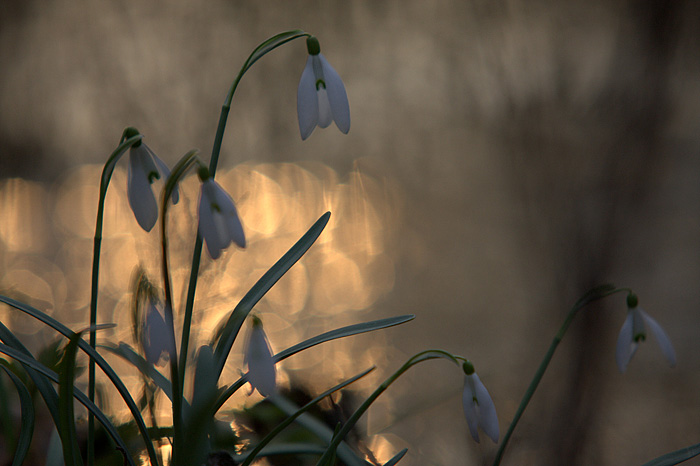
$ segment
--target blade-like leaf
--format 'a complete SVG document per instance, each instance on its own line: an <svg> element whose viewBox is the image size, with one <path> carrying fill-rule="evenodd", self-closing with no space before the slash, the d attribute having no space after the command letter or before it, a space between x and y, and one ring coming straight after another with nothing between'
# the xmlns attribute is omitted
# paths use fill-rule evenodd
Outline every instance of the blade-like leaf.
<svg viewBox="0 0 700 466"><path fill-rule="evenodd" d="M23 365L27 371L32 370L44 380L50 380L59 384L59 376L32 357L16 349L4 344L0 344L0 352L14 359ZM123 440L112 423L96 405L90 401L88 397L78 389L74 387L73 396L91 412L92 412L114 441L116 445L126 451L128 451L127 447ZM130 456L127 456L128 463L133 466L136 466Z"/></svg>
<svg viewBox="0 0 700 466"><path fill-rule="evenodd" d="M394 326L407 322L414 319L415 315L406 315L395 317L382 319L374 321L356 324L329 331L306 340L282 351L278 353L273 357L276 363L283 360L299 352L325 342L336 339ZM216 404L216 411L246 382L245 375L226 389L222 394Z"/></svg>
<svg viewBox="0 0 700 466"><path fill-rule="evenodd" d="M414 319L415 315L404 315L395 317L387 318L348 326L330 331L311 338L284 350L274 356L276 362L283 360L292 355L309 348L325 342L345 337L377 330L402 324Z"/></svg>
<svg viewBox="0 0 700 466"><path fill-rule="evenodd" d="M668 453L644 464L643 466L670 466L679 464L699 455L700 455L700 443L680 449L676 451Z"/></svg>
<svg viewBox="0 0 700 466"><path fill-rule="evenodd" d="M82 331L72 335L65 349L62 361L60 366L59 387L59 411L60 419L58 430L61 440L63 448L64 464L67 466L79 466L83 464L81 455L77 440L74 415L73 400L74 379L76 356L79 342L82 336Z"/></svg>
<svg viewBox="0 0 700 466"><path fill-rule="evenodd" d="M131 347L124 342L120 342L118 346L110 344L97 345L98 347L106 350L109 352L121 357L132 364L135 367L144 375L156 384L172 402L172 388L170 382L161 372L156 369Z"/></svg>
<svg viewBox="0 0 700 466"><path fill-rule="evenodd" d="M276 427L267 435L250 451L248 456L241 466L246 466L256 459L262 449L280 433L284 429L300 416L320 402L321 400L335 392L340 390L370 373L375 368L373 367L353 377L344 381L319 395L308 403L291 414L281 423ZM272 398L276 398L280 395L273 395Z"/></svg>
<svg viewBox="0 0 700 466"><path fill-rule="evenodd" d="M21 412L21 424L20 435L17 444L13 461L11 466L18 466L22 465L30 446L34 429L35 419L33 404L31 396L27 388L17 376L2 363L0 366L7 374L13 382L19 395Z"/></svg>
<svg viewBox="0 0 700 466"><path fill-rule="evenodd" d="M43 399L56 426L57 426L59 421L58 406L58 395L52 384L43 375L28 367L24 367L27 373L37 388ZM34 359L33 356L27 349L1 321L0 323L0 340L9 346L30 358Z"/></svg>
<svg viewBox="0 0 700 466"><path fill-rule="evenodd" d="M387 462L383 465L386 466L393 466L397 464L405 455L408 451L408 448L404 448Z"/></svg>
<svg viewBox="0 0 700 466"><path fill-rule="evenodd" d="M327 444L331 443L334 437L334 431L325 424L313 417L307 414L303 414L294 421L298 424L311 432ZM357 456L357 455L346 442L341 441L337 447L337 454L346 466L367 466L367 462ZM270 399L273 404L288 415L292 415L300 408L290 400L278 396Z"/></svg>
<svg viewBox="0 0 700 466"><path fill-rule="evenodd" d="M297 243L292 246L256 283L240 301L231 314L222 330L214 352L217 370L217 379L220 375L232 346L248 313L267 292L306 252L317 239L327 224L330 217L330 212L326 212L312 226Z"/></svg>
<svg viewBox="0 0 700 466"><path fill-rule="evenodd" d="M99 366L115 387L127 405L143 439L152 465L158 465L157 456L152 442L147 432L147 428L141 415L140 411L123 382L107 362L86 342L79 340L78 344L81 350L85 352ZM70 338L74 333L66 326L44 313L26 304L5 296L0 296L0 301L35 318L65 336Z"/></svg>

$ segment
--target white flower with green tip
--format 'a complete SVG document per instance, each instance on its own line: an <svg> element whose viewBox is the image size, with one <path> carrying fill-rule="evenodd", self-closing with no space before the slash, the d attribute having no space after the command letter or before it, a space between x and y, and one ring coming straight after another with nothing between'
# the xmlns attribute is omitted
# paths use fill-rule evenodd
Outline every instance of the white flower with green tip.
<svg viewBox="0 0 700 466"><path fill-rule="evenodd" d="M247 379L253 389L256 389L262 395L266 397L276 392L276 371L271 349L260 319L254 316L251 329L246 347L244 363L247 365L248 369Z"/></svg>
<svg viewBox="0 0 700 466"><path fill-rule="evenodd" d="M675 351L669 338L663 329L657 322L638 306L638 298L631 292L627 299L628 309L627 316L619 334L616 347L616 362L621 373L624 373L628 364L638 348L638 343L646 340L647 328L650 329L660 347L661 350L671 367L675 366L676 362L676 358Z"/></svg>
<svg viewBox="0 0 700 466"><path fill-rule="evenodd" d="M144 325L142 331L142 344L146 359L151 365L157 365L163 356L168 358L175 357L176 352L175 343L172 326L168 325L164 317L153 299L151 298L147 311Z"/></svg>
<svg viewBox="0 0 700 466"><path fill-rule="evenodd" d="M201 167L199 173L200 179L202 180L199 203L199 233L205 242L210 255L213 259L217 259L221 253L225 249L233 242L242 248L246 248L246 241L242 225L232 198L228 194L214 179L210 177L207 168Z"/></svg>
<svg viewBox="0 0 700 466"><path fill-rule="evenodd" d="M472 438L478 443L480 442L478 428L481 428L486 435L496 444L499 439L499 425L495 406L488 392L475 372L472 363L466 362L462 365L465 372L465 377L463 395L463 405L464 413Z"/></svg>
<svg viewBox="0 0 700 466"><path fill-rule="evenodd" d="M333 120L341 132L347 134L350 128L350 115L348 99L343 82L338 74L320 52L320 47L318 41L315 37L311 36L307 39L307 47L309 55L299 83L297 99L297 110L300 130L302 141L309 137L317 125L323 128L328 127Z"/></svg>
<svg viewBox="0 0 700 466"><path fill-rule="evenodd" d="M130 147L129 154L127 190L128 201L139 225L148 232L153 228L158 218L158 205L150 184L162 177L166 179L170 175L170 171L165 163L155 155L151 149L144 143L140 141ZM129 128L124 132L127 137L139 134L137 130ZM172 194L172 203L177 203L180 197L176 188Z"/></svg>

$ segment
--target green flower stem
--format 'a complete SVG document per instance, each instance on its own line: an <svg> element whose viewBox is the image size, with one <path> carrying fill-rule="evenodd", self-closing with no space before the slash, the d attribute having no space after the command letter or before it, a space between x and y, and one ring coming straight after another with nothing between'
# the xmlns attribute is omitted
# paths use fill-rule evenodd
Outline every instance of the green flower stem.
<svg viewBox="0 0 700 466"><path fill-rule="evenodd" d="M105 164L102 172L94 238L91 287L89 344L94 350L96 346L96 336L94 328L97 322L97 305L99 289L99 270L104 212L104 206L107 190L116 164L125 151L134 144L142 139L143 135L137 135L125 140L123 135L118 146L112 153ZM95 459L95 422L94 415L90 411L88 418L87 461L88 466L93 466ZM90 358L88 370L88 398L93 404L95 400L95 361Z"/></svg>
<svg viewBox="0 0 700 466"><path fill-rule="evenodd" d="M630 292L629 288L616 288L612 285L605 285L592 289L576 302L569 312L553 340L524 395L522 400L518 408L500 445L494 460L493 466L498 466L514 430L536 390L559 344L563 338L572 321L579 310L592 302L619 292Z"/></svg>
<svg viewBox="0 0 700 466"><path fill-rule="evenodd" d="M404 373L413 366L424 361L441 358L449 360L460 366L459 358L443 350L426 350L417 354L412 357L402 366L379 386L362 404L351 416L334 437L323 456L319 459L317 466L329 464L335 453L338 446L344 438L355 425L359 419L376 399L395 381Z"/></svg>
<svg viewBox="0 0 700 466"><path fill-rule="evenodd" d="M311 35L300 30L292 30L275 35L263 42L255 48L242 67L232 84L222 107L212 150L209 167L210 177L215 178L222 143L233 97L239 83L246 71L258 60L267 53L284 44L298 38ZM179 383L181 393L184 388L186 363L187 364L189 340L194 302L201 257L203 241L198 231L194 248L185 306L179 360L179 365L181 369Z"/></svg>
<svg viewBox="0 0 700 466"><path fill-rule="evenodd" d="M166 182L163 194L161 210L162 214L160 218L161 224L162 268L165 299L165 308L166 318L174 337L174 323L172 289L171 280L169 270L167 232L166 228L167 222L167 210L173 193L176 188L178 182L192 165L197 162L196 150L191 150L176 164ZM183 401L184 391L182 386L178 383L180 379L177 355L171 355L170 360L172 395L173 423L174 434L173 451L173 464L177 464L180 449L185 447L183 432Z"/></svg>

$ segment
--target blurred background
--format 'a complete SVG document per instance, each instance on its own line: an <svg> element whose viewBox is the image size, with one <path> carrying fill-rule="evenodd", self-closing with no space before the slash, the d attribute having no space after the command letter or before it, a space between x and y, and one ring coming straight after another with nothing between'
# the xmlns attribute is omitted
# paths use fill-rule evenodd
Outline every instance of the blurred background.
<svg viewBox="0 0 700 466"><path fill-rule="evenodd" d="M87 325L92 244L100 171L126 126L138 127L148 145L170 166L193 147L208 161L223 98L240 67L254 46L280 31L301 28L318 36L323 53L343 79L350 99L352 126L347 137L332 126L301 142L296 115L296 89L308 52L300 39L267 55L246 74L234 98L217 177L237 202L251 245L244 251L231 248L215 263L205 253L197 297L196 340L201 345L252 284L327 210L333 211L331 223L311 250L257 307L275 351L339 326L401 314L416 314L414 322L370 335L326 344L281 363L282 381L317 393L376 363L377 373L355 387L365 395L416 351L439 347L470 358L495 401L503 435L532 376L570 306L591 287L610 282L636 290L642 307L665 328L677 349L678 367L669 368L653 338L642 344L623 377L615 365L615 341L626 314L624 294L588 306L574 322L512 440L503 464L532 465L640 464L700 440L700 348L698 310L700 303L700 3L681 0L560 2L550 0L321 2L211 0L207 2L108 0L90 2L2 0L0 6L0 293L31 303L77 330ZM478 446L471 439L461 412L462 374L446 362L419 365L391 387L362 421L363 443L381 462L408 446L407 465L475 465L489 462L497 448L485 437ZM158 234L140 231L126 201L126 161L121 161L108 192L99 307L100 320L119 324L102 339L132 343L129 312L131 275L139 264L158 281ZM181 204L171 210L174 286L183 290L194 236L198 182L193 174L184 184ZM3 306L0 318L36 349L55 340L53 333ZM242 361L239 342L229 360L228 381L236 378ZM110 359L134 388L140 380L127 364ZM232 407L251 406L261 399L243 393L231 400ZM107 394L108 412L125 419L124 405Z"/></svg>

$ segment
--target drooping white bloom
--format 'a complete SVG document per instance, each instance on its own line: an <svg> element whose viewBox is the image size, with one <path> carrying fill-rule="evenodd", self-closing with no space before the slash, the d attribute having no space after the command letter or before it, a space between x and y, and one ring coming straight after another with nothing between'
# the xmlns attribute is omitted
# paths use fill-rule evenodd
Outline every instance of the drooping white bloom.
<svg viewBox="0 0 700 466"><path fill-rule="evenodd" d="M167 323L153 299L151 299L146 313L145 321L142 332L142 343L146 359L151 364L156 365L164 355L170 358L176 354L175 343L172 326Z"/></svg>
<svg viewBox="0 0 700 466"><path fill-rule="evenodd" d="M493 442L497 443L499 439L499 425L495 406L488 392L473 369L470 363L465 363L465 378L463 394L463 405L464 413L472 438L478 443L480 442L478 431L479 426Z"/></svg>
<svg viewBox="0 0 700 466"><path fill-rule="evenodd" d="M248 368L247 378L253 389L257 389L260 394L267 397L276 391L276 375L275 364L272 356L272 352L261 322L259 318L253 316L252 328L248 338L245 354L244 362Z"/></svg>
<svg viewBox="0 0 700 466"><path fill-rule="evenodd" d="M206 243L210 256L216 260L220 255L222 250L226 248L233 242L243 249L246 245L245 235L233 200L213 178L209 177L208 172L202 180L199 204L199 233Z"/></svg>
<svg viewBox="0 0 700 466"><path fill-rule="evenodd" d="M350 128L350 115L348 99L343 82L337 73L320 52L320 47L316 38L312 36L307 39L309 55L299 83L297 99L297 108L300 131L302 140L308 138L318 124L322 129L328 127L333 120L336 125L343 133L347 134Z"/></svg>
<svg viewBox="0 0 700 466"><path fill-rule="evenodd" d="M156 156L145 143L141 142L130 147L128 170L128 182L127 191L129 204L140 226L147 232L153 228L158 218L158 206L150 185L157 179L169 177L170 172L166 164ZM174 189L172 196L173 203L177 203L179 199L178 190Z"/></svg>
<svg viewBox="0 0 700 466"><path fill-rule="evenodd" d="M629 362L637 349L639 342L645 341L647 327L650 329L671 367L675 366L676 361L676 357L674 349L668 336L659 324L644 311L636 305L636 296L632 302L635 305L629 307L627 316L619 334L616 347L616 362L621 373L624 373ZM630 303L629 297L627 302Z"/></svg>

